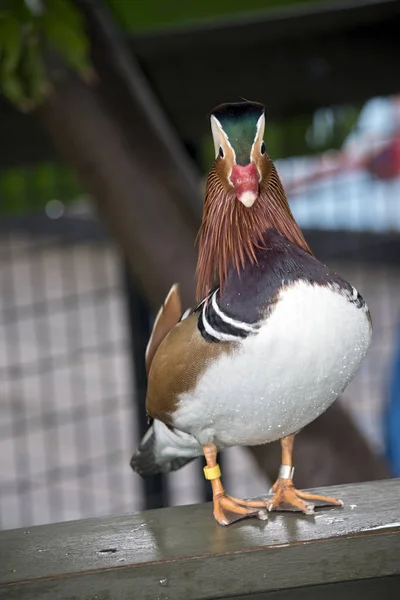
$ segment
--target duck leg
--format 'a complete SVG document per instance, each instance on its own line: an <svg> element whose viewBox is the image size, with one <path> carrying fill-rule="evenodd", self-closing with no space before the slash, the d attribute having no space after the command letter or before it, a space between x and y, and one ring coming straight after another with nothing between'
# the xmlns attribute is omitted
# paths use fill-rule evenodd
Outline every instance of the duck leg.
<svg viewBox="0 0 400 600"><path fill-rule="evenodd" d="M282 457L282 463L279 472L278 478L272 488L273 495L271 499L267 501L267 507L269 511L277 510L294 511L300 511L306 514L313 514L315 506L343 506L343 501L334 498L305 492L295 489L293 482L293 477L294 469L292 459L294 440L294 434L281 439Z"/></svg>
<svg viewBox="0 0 400 600"><path fill-rule="evenodd" d="M253 502L249 502L231 497L226 494L221 481L221 473L219 465L217 463L217 449L216 444L213 443L203 446L203 450L207 465L204 469L205 478L211 481L213 494L214 516L217 522L221 525L228 525L238 520L248 517L257 517L265 521L267 517L265 501Z"/></svg>

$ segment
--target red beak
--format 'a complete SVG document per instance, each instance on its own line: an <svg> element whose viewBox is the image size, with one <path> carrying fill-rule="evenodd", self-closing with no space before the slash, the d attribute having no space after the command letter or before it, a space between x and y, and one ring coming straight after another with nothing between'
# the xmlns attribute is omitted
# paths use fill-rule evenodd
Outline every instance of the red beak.
<svg viewBox="0 0 400 600"><path fill-rule="evenodd" d="M251 207L257 198L259 193L259 184L260 176L257 168L253 161L246 166L234 165L231 174L231 181L235 189L236 195L239 201L240 201L247 207Z"/></svg>

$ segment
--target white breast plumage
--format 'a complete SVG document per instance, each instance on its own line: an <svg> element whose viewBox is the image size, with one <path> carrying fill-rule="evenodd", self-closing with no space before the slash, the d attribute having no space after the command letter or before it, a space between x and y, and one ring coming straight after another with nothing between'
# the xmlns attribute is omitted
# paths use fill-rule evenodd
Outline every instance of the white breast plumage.
<svg viewBox="0 0 400 600"><path fill-rule="evenodd" d="M220 447L235 445L251 445L269 442L298 431L325 411L350 382L367 351L371 338L371 326L366 305L357 305L357 292L350 298L335 287L313 285L303 281L298 281L280 291L274 310L260 325L242 324L252 329L244 339L236 338L239 342L232 354L223 354L205 370L192 391L180 395L178 406L174 414L174 425L179 429L195 436L201 444L214 442ZM206 320L206 333L211 336L227 336L232 334L216 332ZM227 322L241 332L237 324Z"/></svg>

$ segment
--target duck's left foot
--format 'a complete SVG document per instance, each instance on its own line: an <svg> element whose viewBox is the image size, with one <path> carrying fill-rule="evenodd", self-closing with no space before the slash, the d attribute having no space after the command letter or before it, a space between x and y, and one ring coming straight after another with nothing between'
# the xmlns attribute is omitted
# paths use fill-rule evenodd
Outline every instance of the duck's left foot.
<svg viewBox="0 0 400 600"><path fill-rule="evenodd" d="M275 494L266 503L268 511L297 511L302 512L308 515L313 514L315 507L330 506L343 506L343 501L330 497L305 492L295 489L292 479L278 478L271 491Z"/></svg>

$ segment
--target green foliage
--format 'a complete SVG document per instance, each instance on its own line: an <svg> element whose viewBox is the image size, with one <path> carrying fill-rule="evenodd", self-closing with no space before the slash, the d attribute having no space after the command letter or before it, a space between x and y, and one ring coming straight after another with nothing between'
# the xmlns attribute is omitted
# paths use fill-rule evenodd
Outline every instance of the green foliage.
<svg viewBox="0 0 400 600"><path fill-rule="evenodd" d="M248 0L244 2L240 0L152 0L145 2L139 2L131 0L106 0L120 26L129 31L134 31L169 25L183 25L200 19L209 20L221 17L230 17L236 15L241 15L256 11L263 11L274 8L284 8L289 5L302 3L303 4L319 2L324 0Z"/></svg>
<svg viewBox="0 0 400 600"><path fill-rule="evenodd" d="M69 0L39 0L27 2L23 0L4 0L0 10L0 91L7 99L24 111L30 110L40 104L49 89L45 66L45 54L50 50L56 51L74 69L84 78L90 72L89 43L85 33L83 17Z"/></svg>
<svg viewBox="0 0 400 600"><path fill-rule="evenodd" d="M44 210L47 203L55 199L65 203L71 202L83 193L75 175L67 166L54 163L43 163L29 168L18 167L7 169L0 173L0 215L32 213Z"/></svg>

